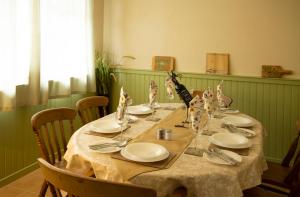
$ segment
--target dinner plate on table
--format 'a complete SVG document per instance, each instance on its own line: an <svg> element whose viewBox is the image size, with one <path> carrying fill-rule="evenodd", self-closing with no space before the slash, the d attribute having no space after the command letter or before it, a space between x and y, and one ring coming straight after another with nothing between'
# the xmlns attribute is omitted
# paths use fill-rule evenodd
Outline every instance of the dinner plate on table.
<svg viewBox="0 0 300 197"><path fill-rule="evenodd" d="M169 151L164 147L158 144L142 142L138 142L136 143L131 143L121 150L121 155L125 158L129 160L140 162L155 162L164 160L168 158L169 156Z"/></svg>
<svg viewBox="0 0 300 197"><path fill-rule="evenodd" d="M150 107L143 105L137 105L135 106L130 106L127 108L127 112L130 114L135 115L144 115L152 113L153 111Z"/></svg>
<svg viewBox="0 0 300 197"><path fill-rule="evenodd" d="M250 127L255 125L255 122L251 119L246 117L235 115L226 115L223 119L222 118L223 122L232 124L233 125L237 127Z"/></svg>
<svg viewBox="0 0 300 197"><path fill-rule="evenodd" d="M116 133L121 131L121 126L118 124L113 120L107 120L103 121L99 121L93 122L90 124L90 128L93 132L104 133ZM126 128L125 126L124 129Z"/></svg>
<svg viewBox="0 0 300 197"><path fill-rule="evenodd" d="M207 154L205 151L203 154L203 158L209 161L210 162L218 164L227 165L233 165L229 163L216 156L213 156L213 154ZM242 161L242 157L236 153L232 152L233 151L224 150L220 150L222 153L227 155L227 156L232 158L239 163Z"/></svg>
<svg viewBox="0 0 300 197"><path fill-rule="evenodd" d="M241 135L231 133L224 132L220 133L216 133L209 137L209 142L218 146L227 148L238 149L248 148L251 147L252 143L249 140L249 139Z"/></svg>

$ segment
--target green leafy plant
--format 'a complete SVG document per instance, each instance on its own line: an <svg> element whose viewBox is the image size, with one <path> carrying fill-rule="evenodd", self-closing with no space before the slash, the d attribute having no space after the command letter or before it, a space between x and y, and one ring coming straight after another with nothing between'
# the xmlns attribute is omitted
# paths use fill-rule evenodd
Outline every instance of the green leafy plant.
<svg viewBox="0 0 300 197"><path fill-rule="evenodd" d="M112 77L115 81L116 79L113 69L110 66L110 61L107 55L105 54L100 55L98 52L96 52L95 57L95 69L96 83L96 87L97 95L103 95L108 96L110 89L111 85L111 81Z"/></svg>

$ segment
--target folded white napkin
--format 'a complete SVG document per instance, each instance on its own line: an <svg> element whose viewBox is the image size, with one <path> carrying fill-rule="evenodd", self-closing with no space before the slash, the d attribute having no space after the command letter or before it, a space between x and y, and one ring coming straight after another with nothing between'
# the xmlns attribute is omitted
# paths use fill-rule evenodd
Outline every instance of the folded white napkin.
<svg viewBox="0 0 300 197"><path fill-rule="evenodd" d="M209 88L208 89L204 91L202 98L204 102L204 108L208 113L212 113L215 109L214 104L214 95L213 91Z"/></svg>
<svg viewBox="0 0 300 197"><path fill-rule="evenodd" d="M192 129L195 131L198 131L200 126L201 115L201 111L203 108L203 101L197 94L189 103L189 111L191 118L192 125Z"/></svg>
<svg viewBox="0 0 300 197"><path fill-rule="evenodd" d="M119 105L118 106L116 114L117 112L117 119L119 120L123 120L125 115L125 113L127 106L131 99L128 94L124 91L123 86L120 91Z"/></svg>
<svg viewBox="0 0 300 197"><path fill-rule="evenodd" d="M158 86L156 85L155 81L151 80L150 84L149 93L149 104L150 106L154 106L155 103L157 99L158 90Z"/></svg>
<svg viewBox="0 0 300 197"><path fill-rule="evenodd" d="M172 99L170 100L174 99L174 94L173 92L174 88L174 84L171 78L169 77L167 77L165 81L165 84L167 92L169 99Z"/></svg>
<svg viewBox="0 0 300 197"><path fill-rule="evenodd" d="M217 85L217 96L218 106L221 107L225 107L226 104L225 103L223 91L223 86L224 88L223 83L223 79L220 84Z"/></svg>

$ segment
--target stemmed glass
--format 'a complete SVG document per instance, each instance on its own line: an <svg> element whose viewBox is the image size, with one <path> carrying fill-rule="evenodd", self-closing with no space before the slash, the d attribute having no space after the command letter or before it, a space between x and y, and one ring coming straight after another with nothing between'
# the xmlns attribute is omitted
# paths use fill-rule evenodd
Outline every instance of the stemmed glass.
<svg viewBox="0 0 300 197"><path fill-rule="evenodd" d="M123 141L123 136L124 126L127 126L128 120L126 112L126 108L125 106L122 110L120 106L119 106L116 113L115 112L115 117L116 123L120 126L120 130L121 136L120 134L121 138L121 141Z"/></svg>
<svg viewBox="0 0 300 197"><path fill-rule="evenodd" d="M203 125L201 120L202 120L203 111L201 110L199 111L197 111L195 115L197 117L193 117L196 118L192 121L191 119L189 122L189 127L192 128L192 129L195 133L194 146L195 151L197 151L198 145L198 135L199 133L201 134L202 132L198 132L202 130L203 131ZM192 125L196 120L196 125ZM191 117L192 116L188 117L191 118Z"/></svg>

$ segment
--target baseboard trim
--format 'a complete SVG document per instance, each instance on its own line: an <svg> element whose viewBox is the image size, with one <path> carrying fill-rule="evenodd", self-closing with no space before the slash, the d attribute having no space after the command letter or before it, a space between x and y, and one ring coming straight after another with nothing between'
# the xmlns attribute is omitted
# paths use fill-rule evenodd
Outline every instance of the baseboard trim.
<svg viewBox="0 0 300 197"><path fill-rule="evenodd" d="M11 174L1 179L0 180L0 188L7 184L12 182L17 179L21 177L38 168L38 164L39 163L35 162L31 164Z"/></svg>
<svg viewBox="0 0 300 197"><path fill-rule="evenodd" d="M265 160L276 163L281 163L281 159L276 158L272 157L270 157L266 156L265 158L267 159Z"/></svg>

